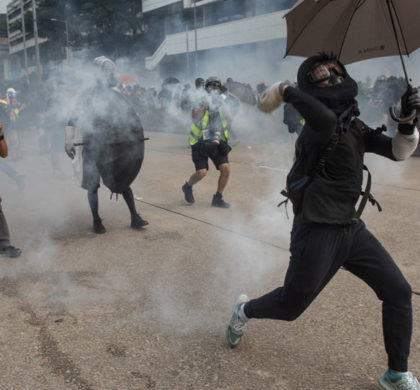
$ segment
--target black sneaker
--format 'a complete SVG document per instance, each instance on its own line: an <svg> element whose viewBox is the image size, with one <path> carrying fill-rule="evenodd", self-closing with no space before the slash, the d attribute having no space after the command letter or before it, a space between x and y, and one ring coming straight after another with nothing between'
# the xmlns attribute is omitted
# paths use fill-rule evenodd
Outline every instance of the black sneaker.
<svg viewBox="0 0 420 390"><path fill-rule="evenodd" d="M149 224L148 221L145 220L140 217L140 215L136 214L131 216L131 228L136 230L140 230L141 229L145 226Z"/></svg>
<svg viewBox="0 0 420 390"><path fill-rule="evenodd" d="M94 220L93 227L93 231L97 234L103 234L107 231L106 230L103 224L101 219L97 219L99 220Z"/></svg>
<svg viewBox="0 0 420 390"><path fill-rule="evenodd" d="M182 190L184 193L184 195L186 202L193 204L195 201L192 190L192 186L190 186L187 182L182 186Z"/></svg>
<svg viewBox="0 0 420 390"><path fill-rule="evenodd" d="M218 193L216 193L213 197L213 199L211 205L211 206L216 207L225 208L229 208L230 206L230 204L224 201L222 197L222 194Z"/></svg>
<svg viewBox="0 0 420 390"><path fill-rule="evenodd" d="M0 256L2 256L12 258L16 258L20 256L22 252L19 248L14 247L11 245L6 246L8 247L0 248Z"/></svg>

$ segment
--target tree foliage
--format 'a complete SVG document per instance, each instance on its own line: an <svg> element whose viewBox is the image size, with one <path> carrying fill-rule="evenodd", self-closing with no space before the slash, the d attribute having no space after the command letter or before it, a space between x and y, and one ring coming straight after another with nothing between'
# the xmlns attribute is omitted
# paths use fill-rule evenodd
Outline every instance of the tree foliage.
<svg viewBox="0 0 420 390"><path fill-rule="evenodd" d="M7 23L6 18L0 18L0 38L7 38Z"/></svg>
<svg viewBox="0 0 420 390"><path fill-rule="evenodd" d="M64 43L66 38L65 33L65 21L67 21L70 44L75 48L89 47L108 55L126 55L138 44L140 36L146 31L141 10L141 1L137 0L49 0L41 0L37 9L39 30L41 36L45 36L52 40ZM51 19L56 19L62 22L51 21Z"/></svg>

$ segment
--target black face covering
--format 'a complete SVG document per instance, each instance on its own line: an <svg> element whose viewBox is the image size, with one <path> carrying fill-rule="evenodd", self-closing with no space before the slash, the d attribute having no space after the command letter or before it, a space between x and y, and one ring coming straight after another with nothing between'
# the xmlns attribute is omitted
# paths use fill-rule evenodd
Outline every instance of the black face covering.
<svg viewBox="0 0 420 390"><path fill-rule="evenodd" d="M310 78L311 71L316 63L324 62L328 61L328 58L324 56L316 56L306 59L299 68L297 76L298 85L299 89L313 96L321 101L338 115L342 113L347 109L352 106L356 107L356 115L358 115L357 104L355 98L358 92L358 87L356 82L348 75L344 66L338 61L332 58L331 60L338 62L344 72L343 77L343 81L340 83L334 83L333 77L339 77L336 75L332 75L327 87L322 87L318 84L313 82Z"/></svg>

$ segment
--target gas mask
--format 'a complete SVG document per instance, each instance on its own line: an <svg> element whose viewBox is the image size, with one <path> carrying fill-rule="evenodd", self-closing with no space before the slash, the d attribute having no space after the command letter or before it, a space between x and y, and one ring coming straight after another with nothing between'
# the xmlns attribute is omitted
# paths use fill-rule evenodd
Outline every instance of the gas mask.
<svg viewBox="0 0 420 390"><path fill-rule="evenodd" d="M210 111L214 111L219 109L223 104L223 98L222 98L220 89L210 89L209 91L208 89L209 97L208 103Z"/></svg>
<svg viewBox="0 0 420 390"><path fill-rule="evenodd" d="M317 84L318 87L329 87L343 82L346 75L345 74L344 70L341 66L337 61L332 59L332 60L325 61L318 63L314 64L314 65L307 75L309 82L313 84Z"/></svg>

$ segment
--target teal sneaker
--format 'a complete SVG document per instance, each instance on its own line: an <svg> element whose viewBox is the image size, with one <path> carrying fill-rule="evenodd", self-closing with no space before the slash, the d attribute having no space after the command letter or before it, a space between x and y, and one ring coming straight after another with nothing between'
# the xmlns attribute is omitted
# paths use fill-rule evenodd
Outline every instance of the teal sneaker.
<svg viewBox="0 0 420 390"><path fill-rule="evenodd" d="M235 300L231 316L227 325L226 332L226 336L229 344L231 348L236 347L240 342L243 335L243 329L247 321L242 320L239 315L239 310L241 305L249 301L249 299L245 294L241 294Z"/></svg>
<svg viewBox="0 0 420 390"><path fill-rule="evenodd" d="M410 372L406 374L400 375L390 375L389 370L387 370L379 379L378 381L382 388L388 390L420 390L420 384L415 376Z"/></svg>

